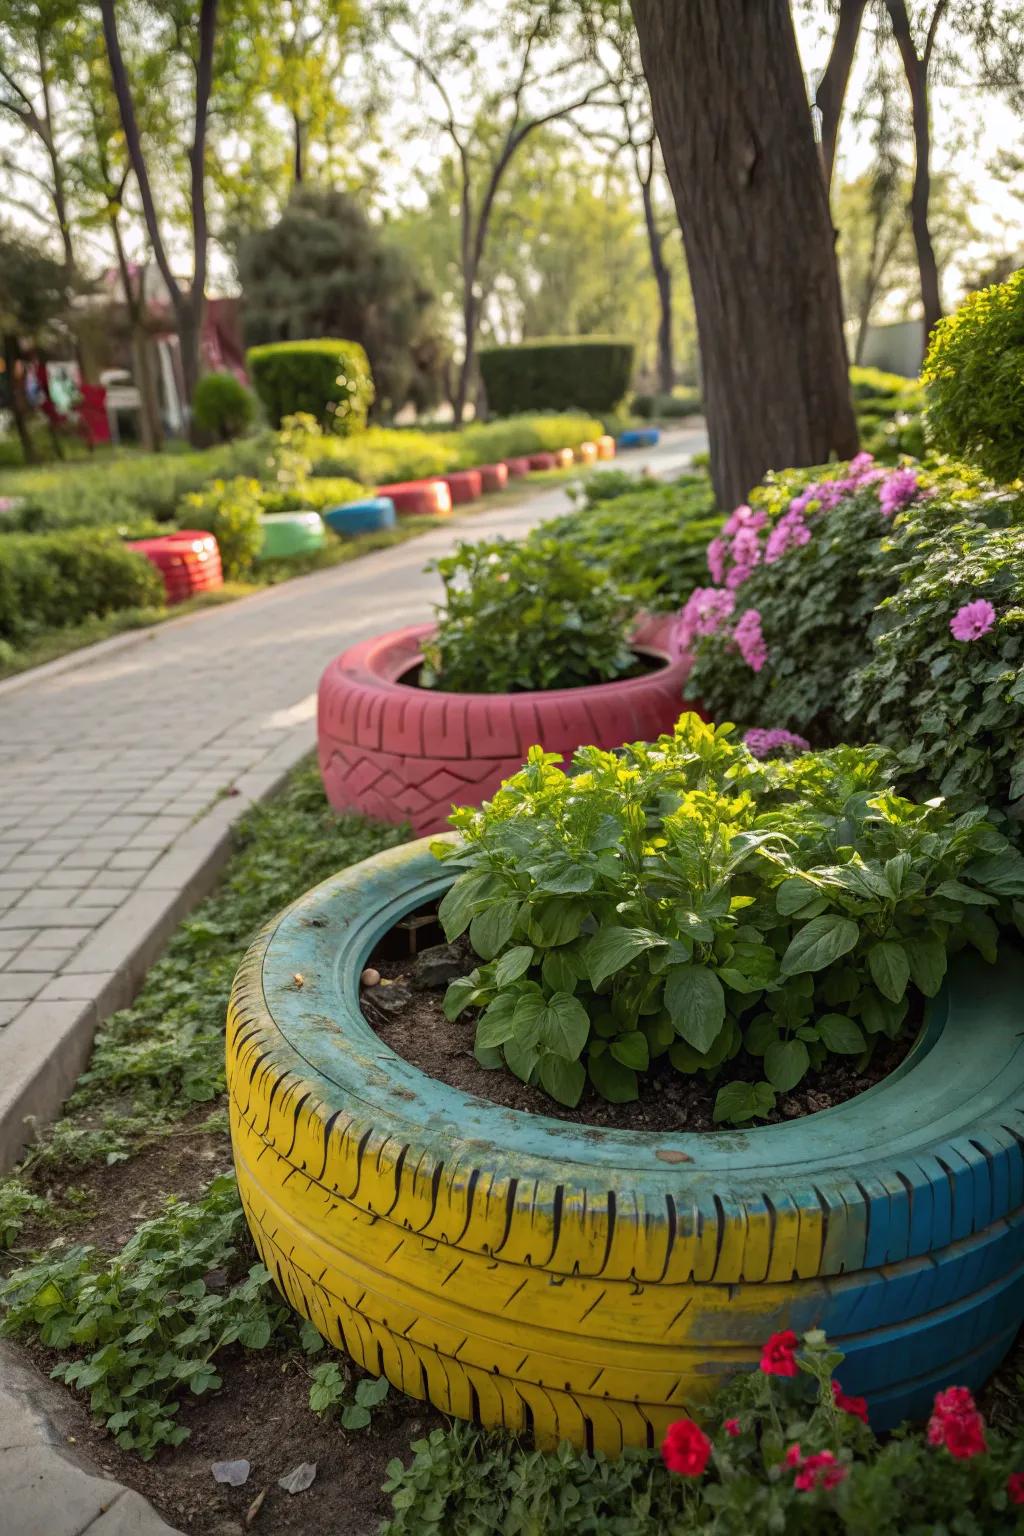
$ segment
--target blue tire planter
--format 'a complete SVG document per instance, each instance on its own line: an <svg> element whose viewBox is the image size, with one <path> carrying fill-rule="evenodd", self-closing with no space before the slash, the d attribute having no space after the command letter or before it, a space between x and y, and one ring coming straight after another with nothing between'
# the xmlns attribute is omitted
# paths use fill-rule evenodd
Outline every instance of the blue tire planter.
<svg viewBox="0 0 1024 1536"><path fill-rule="evenodd" d="M334 532L346 537L393 528L396 524L396 513L393 501L388 497L373 497L323 510L321 514L325 522Z"/></svg>
<svg viewBox="0 0 1024 1536"><path fill-rule="evenodd" d="M660 441L661 434L658 428L646 428L628 429L619 435L617 441L619 449L643 448L656 446Z"/></svg>
<svg viewBox="0 0 1024 1536"><path fill-rule="evenodd" d="M814 1116L742 1132L630 1134L509 1110L431 1079L392 1052L365 1022L359 1007L359 975L376 944L404 915L441 897L453 878L423 839L346 870L296 901L255 940L236 978L227 1024L228 1081L234 1154L247 1218L264 1261L291 1303L361 1364L449 1413L602 1449L657 1442L668 1423L711 1394L722 1375L756 1366L763 1341L775 1330L822 1327L846 1357L840 1376L845 1391L866 1396L876 1430L928 1413L935 1390L954 1383L977 1389L1008 1351L1024 1310L1024 955L1006 947L996 968L961 954L902 1066L860 1097Z"/></svg>

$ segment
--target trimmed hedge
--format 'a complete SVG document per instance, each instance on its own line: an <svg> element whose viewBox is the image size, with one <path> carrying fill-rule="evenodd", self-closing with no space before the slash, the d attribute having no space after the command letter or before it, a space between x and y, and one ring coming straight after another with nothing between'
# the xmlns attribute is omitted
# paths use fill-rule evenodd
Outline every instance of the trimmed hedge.
<svg viewBox="0 0 1024 1536"><path fill-rule="evenodd" d="M256 398L233 374L226 372L212 372L201 378L196 386L192 403L192 415L194 423L201 432L219 441L227 442L243 434L253 421L256 411Z"/></svg>
<svg viewBox="0 0 1024 1536"><path fill-rule="evenodd" d="M251 348L246 354L247 369L272 425L278 428L285 417L302 411L315 417L324 430L341 437L365 427L369 409L374 397L374 386L366 353L360 344L332 337L312 340L272 343Z"/></svg>
<svg viewBox="0 0 1024 1536"><path fill-rule="evenodd" d="M1024 475L1024 270L1016 272L1008 281L971 294L956 312L940 321L932 335L923 370L929 433L940 451L966 459L995 481L1010 482Z"/></svg>
<svg viewBox="0 0 1024 1536"><path fill-rule="evenodd" d="M520 415L506 420L472 424L459 431L434 432L411 429L372 428L343 440L328 436L311 441L307 449L314 476L350 478L369 486L433 476L517 456L578 445L601 434L601 421L578 413Z"/></svg>
<svg viewBox="0 0 1024 1536"><path fill-rule="evenodd" d="M634 348L631 341L607 337L533 339L513 346L483 348L478 357L490 411L502 417L526 411L578 409L599 413L615 410L627 394L632 373Z"/></svg>
<svg viewBox="0 0 1024 1536"><path fill-rule="evenodd" d="M80 530L41 535L13 534L0 537L0 638L16 646L40 629L68 627L121 609L164 607L164 582L155 567L143 556L127 548L113 533Z"/></svg>

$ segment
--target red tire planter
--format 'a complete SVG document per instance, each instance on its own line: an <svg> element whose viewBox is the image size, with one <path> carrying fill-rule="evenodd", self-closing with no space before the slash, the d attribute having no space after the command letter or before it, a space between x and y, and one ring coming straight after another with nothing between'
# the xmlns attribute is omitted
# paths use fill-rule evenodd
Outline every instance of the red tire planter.
<svg viewBox="0 0 1024 1536"><path fill-rule="evenodd" d="M558 467L558 462L555 454L550 452L540 452L529 456L528 463L531 472L548 471Z"/></svg>
<svg viewBox="0 0 1024 1536"><path fill-rule="evenodd" d="M633 637L637 650L667 663L637 678L578 688L510 694L456 694L417 688L401 680L418 665L430 625L415 626L358 643L329 663L321 679L318 697L318 749L320 769L328 799L337 811L356 811L391 823L409 822L417 836L443 829L453 803L477 805L494 794L502 782L522 766L530 746L537 743L567 758L582 743L608 748L668 732L684 709L683 690L690 667L689 657L671 660L667 644L671 618L643 621Z"/></svg>
<svg viewBox="0 0 1024 1536"><path fill-rule="evenodd" d="M509 466L505 463L498 463L493 465L481 466L478 472L481 478L483 491L488 494L500 491L506 488L510 474Z"/></svg>
<svg viewBox="0 0 1024 1536"><path fill-rule="evenodd" d="M589 464L595 462L598 457L598 447L596 442L590 441L586 441L577 446L575 457L579 463Z"/></svg>
<svg viewBox="0 0 1024 1536"><path fill-rule="evenodd" d="M448 485L444 479L428 479L418 481L397 483L378 487L375 494L390 498L399 516L418 515L446 516L452 511L452 496Z"/></svg>
<svg viewBox="0 0 1024 1536"><path fill-rule="evenodd" d="M530 471L530 459L526 456L508 458L503 463L510 478L521 478L527 476Z"/></svg>
<svg viewBox="0 0 1024 1536"><path fill-rule="evenodd" d="M616 453L616 445L614 437L607 435L603 435L597 439L597 454L598 458L603 460L615 458Z"/></svg>
<svg viewBox="0 0 1024 1536"><path fill-rule="evenodd" d="M479 499L483 491L482 476L479 470L471 469L451 473L442 477L448 487L453 505L463 505Z"/></svg>
<svg viewBox="0 0 1024 1536"><path fill-rule="evenodd" d="M198 530L179 530L173 534L128 542L127 547L144 556L156 567L163 577L167 605L179 603L199 593L223 586L223 575L219 548L215 537L209 532Z"/></svg>

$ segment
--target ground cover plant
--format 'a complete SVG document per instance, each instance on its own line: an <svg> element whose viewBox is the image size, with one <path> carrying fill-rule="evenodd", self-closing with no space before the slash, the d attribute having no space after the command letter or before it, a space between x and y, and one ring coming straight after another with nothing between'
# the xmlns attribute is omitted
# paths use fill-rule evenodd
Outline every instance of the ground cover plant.
<svg viewBox="0 0 1024 1536"><path fill-rule="evenodd" d="M121 610L161 606L165 597L162 579L153 566L107 531L70 530L39 536L14 534L0 535L0 647L13 648L27 643L42 629L80 623L93 615L101 616Z"/></svg>
<svg viewBox="0 0 1024 1536"><path fill-rule="evenodd" d="M587 1085L613 1103L636 1099L652 1062L682 1073L706 1073L719 1083L714 1119L742 1125L773 1111L777 1099L835 1054L867 1060L881 1039L896 1037L920 1017L920 999L937 994L950 951L966 943L994 962L1000 923L1012 922L1010 902L1024 894L1024 859L977 809L957 818L944 804L916 805L895 794L880 750L847 748L765 763L731 740L731 726L712 727L687 714L672 736L612 753L582 747L566 774L540 748L482 810L460 809L451 817L462 842L436 846L460 871L439 912L450 941L466 931L481 964L451 984L444 1005L448 1018L477 1007L476 1056L482 1066L507 1069L569 1106L578 1103ZM731 1076L728 1064L742 1054L761 1063L752 1080Z"/></svg>
<svg viewBox="0 0 1024 1536"><path fill-rule="evenodd" d="M532 537L526 545L504 540L460 544L454 553L433 563L444 584L444 603L437 609L437 629L424 649L423 684L452 692L501 693L580 686L614 680L636 670L638 660L627 642L636 617L636 602L601 570L584 563L569 547L554 539Z"/></svg>

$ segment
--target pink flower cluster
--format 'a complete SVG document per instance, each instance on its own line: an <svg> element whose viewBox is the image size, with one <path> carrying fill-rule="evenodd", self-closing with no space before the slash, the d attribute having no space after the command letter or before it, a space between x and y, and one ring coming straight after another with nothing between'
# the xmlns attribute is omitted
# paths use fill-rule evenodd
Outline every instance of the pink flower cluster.
<svg viewBox="0 0 1024 1536"><path fill-rule="evenodd" d="M879 504L884 517L889 518L912 502L919 492L920 485L916 472L908 468L901 468L893 471L881 481L879 488Z"/></svg>
<svg viewBox="0 0 1024 1536"><path fill-rule="evenodd" d="M938 1447L944 1446L956 1459L967 1459L985 1452L987 1448L984 1420L969 1390L963 1387L952 1387L936 1394L932 1415L928 1422L927 1435L929 1444Z"/></svg>
<svg viewBox="0 0 1024 1536"><path fill-rule="evenodd" d="M977 599L963 605L950 621L950 631L955 639L962 642L971 642L988 633L995 626L997 615L993 605L985 599Z"/></svg>
<svg viewBox="0 0 1024 1536"><path fill-rule="evenodd" d="M767 729L753 728L744 735L743 742L753 756L759 759L765 758L775 751L791 749L795 752L810 751L810 744L805 738L782 728Z"/></svg>
<svg viewBox="0 0 1024 1536"><path fill-rule="evenodd" d="M733 631L733 638L745 663L755 672L760 672L767 661L768 654L761 627L761 616L757 609L746 609Z"/></svg>
<svg viewBox="0 0 1024 1536"><path fill-rule="evenodd" d="M765 564L773 564L791 550L806 545L811 540L811 531L804 519L803 513L795 509L795 501L771 531L767 539L764 555Z"/></svg>
<svg viewBox="0 0 1024 1536"><path fill-rule="evenodd" d="M711 541L706 552L709 571L715 584L734 590L746 580L762 557L758 534L767 521L766 514L760 510L756 511L745 504L736 508L724 525L722 534Z"/></svg>
<svg viewBox="0 0 1024 1536"><path fill-rule="evenodd" d="M681 655L688 651L695 637L716 634L732 614L736 599L731 591L721 588L695 588L673 626L670 641L674 654Z"/></svg>

